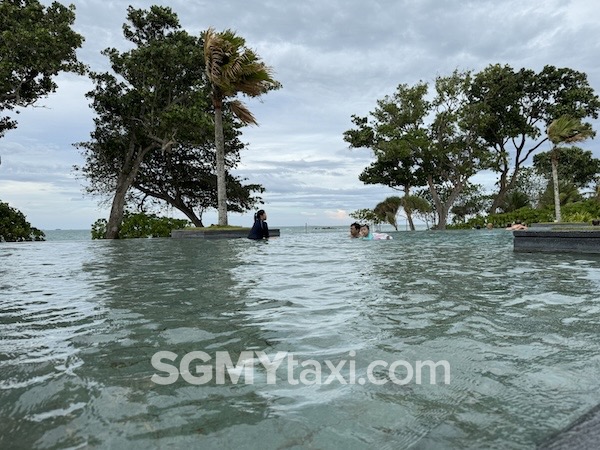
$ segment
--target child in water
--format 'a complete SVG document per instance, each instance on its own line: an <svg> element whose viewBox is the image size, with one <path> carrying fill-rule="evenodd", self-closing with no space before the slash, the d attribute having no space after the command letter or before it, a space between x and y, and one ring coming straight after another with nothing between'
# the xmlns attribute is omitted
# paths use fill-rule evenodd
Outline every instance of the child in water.
<svg viewBox="0 0 600 450"><path fill-rule="evenodd" d="M368 225L366 224L361 226L360 231L360 235L361 239L366 240L391 240L392 238L391 236L385 233L376 233L372 234Z"/></svg>

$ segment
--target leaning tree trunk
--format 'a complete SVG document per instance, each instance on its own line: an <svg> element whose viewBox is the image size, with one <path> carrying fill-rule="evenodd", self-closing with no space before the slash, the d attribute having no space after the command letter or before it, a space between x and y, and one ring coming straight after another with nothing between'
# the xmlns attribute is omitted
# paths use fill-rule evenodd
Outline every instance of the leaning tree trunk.
<svg viewBox="0 0 600 450"><path fill-rule="evenodd" d="M121 226L123 220L126 196L134 181L137 175L141 164L145 156L153 147L152 145L145 148L138 153L134 160L131 156L135 148L135 144L132 143L126 161L132 161L130 166L126 163L120 173L117 181L117 185L115 195L112 204L105 237L107 239L118 239ZM129 166L129 169L124 169Z"/></svg>
<svg viewBox="0 0 600 450"><path fill-rule="evenodd" d="M557 151L552 151L551 155L552 171L554 198L555 210L556 222L561 222L561 215L560 196L559 192L558 169L557 171L558 164Z"/></svg>
<svg viewBox="0 0 600 450"><path fill-rule="evenodd" d="M153 191L135 182L133 186L141 192L147 195L164 201L184 214L192 223L196 227L203 228L204 226L201 218L197 216L192 207L190 207L183 201L179 195L173 197L165 193Z"/></svg>
<svg viewBox="0 0 600 450"><path fill-rule="evenodd" d="M125 203L126 195L131 185L127 180L128 179L127 175L120 174L117 184L117 188L113 200L110 213L105 236L106 239L119 239L119 233L124 214Z"/></svg>
<svg viewBox="0 0 600 450"><path fill-rule="evenodd" d="M221 226L228 226L227 215L226 175L225 170L225 159L224 138L222 116L222 108L215 106L215 134L216 156L217 188L218 223Z"/></svg>

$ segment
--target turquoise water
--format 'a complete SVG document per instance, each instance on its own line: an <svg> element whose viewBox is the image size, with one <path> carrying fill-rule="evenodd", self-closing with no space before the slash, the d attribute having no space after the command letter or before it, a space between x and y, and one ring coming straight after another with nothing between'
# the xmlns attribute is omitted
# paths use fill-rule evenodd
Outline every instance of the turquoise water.
<svg viewBox="0 0 600 450"><path fill-rule="evenodd" d="M150 239L115 241L89 241L89 233L51 232L46 243L0 244L0 448L295 448L475 448L533 448L600 402L600 345L599 324L600 258L592 255L513 254L511 233L500 230L394 233L394 241L351 241L344 230L282 229L282 236L269 242ZM153 366L151 357L161 350L175 353L174 368L188 352L199 351L216 358L216 352L228 352L235 364L240 353L263 351L270 358L283 351L302 362L341 364L340 377L320 384L293 383L308 365L278 370L270 385L266 368L256 364L252 384L239 379L191 384L182 377L165 386L152 381L152 375L166 377L167 373ZM408 367L391 374L380 365L368 379L368 364L378 360L386 362L448 361L451 383L408 380ZM365 383L349 382L351 374ZM318 379L305 374L304 382Z"/></svg>

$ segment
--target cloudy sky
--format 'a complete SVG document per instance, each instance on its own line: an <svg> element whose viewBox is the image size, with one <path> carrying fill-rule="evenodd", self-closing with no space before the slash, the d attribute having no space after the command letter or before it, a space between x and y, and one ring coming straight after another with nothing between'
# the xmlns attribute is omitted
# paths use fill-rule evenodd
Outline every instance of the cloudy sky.
<svg viewBox="0 0 600 450"><path fill-rule="evenodd" d="M261 125L244 130L243 141L247 143L237 174L264 185L268 192L263 196L271 227L290 225L349 225L348 213L361 208L369 208L395 192L382 186L364 186L357 177L372 160L370 150L349 150L342 133L352 127L351 114L366 115L375 108L376 100L393 93L400 83L432 82L437 75L449 75L454 69L479 71L495 62L538 71L546 64L587 72L591 86L600 93L600 10L594 2L583 0L217 0L132 1L74 0L77 19L74 28L86 38L78 56L95 71L108 71L107 60L99 53L107 47L128 48L121 31L128 5L143 9L155 4L170 6L178 15L183 28L194 35L210 27L236 30L275 72L275 78L283 84L283 89L247 103ZM0 199L23 211L32 225L44 229L85 229L98 218L108 216L108 208L83 194L84 180L75 179L71 166L84 162L72 143L88 140L94 117L84 94L93 87L86 77L60 75L58 92L18 115L19 126L0 140ZM249 226L252 216L231 214L229 223ZM479 174L474 181L492 188L495 179L492 174ZM584 145L600 158L599 138ZM204 214L205 225L216 222L216 213Z"/></svg>

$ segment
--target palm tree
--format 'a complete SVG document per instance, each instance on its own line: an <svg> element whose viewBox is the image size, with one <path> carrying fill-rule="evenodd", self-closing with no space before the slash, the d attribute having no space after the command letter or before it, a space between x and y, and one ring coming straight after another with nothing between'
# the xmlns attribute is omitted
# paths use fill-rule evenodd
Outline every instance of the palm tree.
<svg viewBox="0 0 600 450"><path fill-rule="evenodd" d="M570 144L583 141L589 138L594 137L595 133L592 129L590 124L586 123L582 123L580 119L574 118L567 115L564 115L553 121L549 126L547 130L548 138L553 145L551 152L552 174L554 189L554 198L556 222L561 222L560 197L559 190L558 169L558 161L559 147L563 144Z"/></svg>
<svg viewBox="0 0 600 450"><path fill-rule="evenodd" d="M271 90L280 88L281 84L272 78L272 69L264 64L255 52L245 47L245 40L235 34L232 30L226 30L218 34L214 29L210 28L203 33L204 47L204 54L207 78L211 88L211 95L215 113L215 134L217 185L218 225L227 225L227 205L224 138L223 131L222 110L227 99L234 97L239 93L252 97L257 97ZM233 114L243 123L258 125L256 119L243 103L235 99L227 102Z"/></svg>

